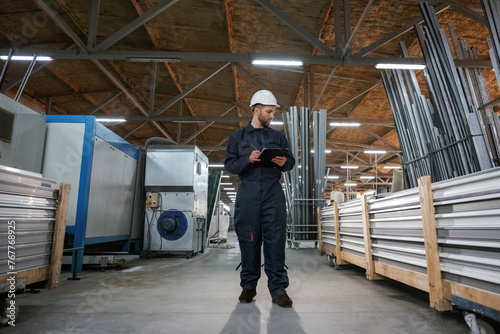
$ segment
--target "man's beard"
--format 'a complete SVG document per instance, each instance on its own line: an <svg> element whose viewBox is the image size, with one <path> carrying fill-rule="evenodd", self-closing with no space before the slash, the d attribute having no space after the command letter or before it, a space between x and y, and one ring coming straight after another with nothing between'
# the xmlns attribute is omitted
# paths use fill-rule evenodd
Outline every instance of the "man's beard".
<svg viewBox="0 0 500 334"><path fill-rule="evenodd" d="M267 127L269 126L271 121L270 120L268 121L263 118L261 118L260 114L258 118L258 119L263 127Z"/></svg>

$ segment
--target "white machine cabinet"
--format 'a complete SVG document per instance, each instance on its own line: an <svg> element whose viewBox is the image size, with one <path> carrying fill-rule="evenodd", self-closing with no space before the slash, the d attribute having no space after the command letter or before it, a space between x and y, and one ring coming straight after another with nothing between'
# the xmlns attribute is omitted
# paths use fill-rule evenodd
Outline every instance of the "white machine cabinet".
<svg viewBox="0 0 500 334"><path fill-rule="evenodd" d="M188 258L194 254L203 252L206 244L207 199L208 185L208 159L197 146L161 145L148 149L146 156L145 181L145 190L157 200L156 206L146 208L144 239L144 249L150 251L175 252L184 252Z"/></svg>

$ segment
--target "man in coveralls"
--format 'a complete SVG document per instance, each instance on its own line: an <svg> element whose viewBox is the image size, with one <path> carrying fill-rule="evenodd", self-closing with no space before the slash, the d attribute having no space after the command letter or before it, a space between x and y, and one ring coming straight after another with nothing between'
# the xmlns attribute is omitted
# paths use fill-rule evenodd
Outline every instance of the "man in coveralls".
<svg viewBox="0 0 500 334"><path fill-rule="evenodd" d="M229 138L226 151L225 167L230 173L239 175L241 181L236 200L234 226L237 234L241 252L242 269L240 274L242 291L239 300L243 303L250 303L255 296L257 283L261 275L261 246L264 242L264 256L265 272L268 278L268 288L272 298L272 302L282 307L292 307L292 301L286 293L289 282L285 265L286 223L286 208L284 194L280 183L281 173L291 170L296 162L289 150L286 157L278 156L272 159L274 167L257 167L253 164L260 161L259 156L264 148L289 148L288 141L282 133L268 127L274 117L276 107L279 107L273 94L267 90L262 90L254 93L250 105L253 109L253 117L251 122L244 128L233 133Z"/></svg>

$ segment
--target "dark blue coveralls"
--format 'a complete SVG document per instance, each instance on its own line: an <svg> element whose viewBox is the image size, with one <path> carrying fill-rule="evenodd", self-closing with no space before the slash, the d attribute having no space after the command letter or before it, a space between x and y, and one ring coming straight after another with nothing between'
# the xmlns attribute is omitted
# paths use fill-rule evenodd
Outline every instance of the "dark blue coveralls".
<svg viewBox="0 0 500 334"><path fill-rule="evenodd" d="M286 209L284 193L280 183L281 173L291 170L296 162L290 151L282 168L276 165L274 168L264 167L253 168L249 160L250 153L256 148L261 151L265 148L289 148L287 138L280 132L268 127L260 129L253 127L250 123L244 128L230 135L226 151L225 167L231 174L238 174L242 182L238 190L235 206L234 226L237 234L241 252L242 270L240 276L242 289L255 289L261 274L261 246L264 242L264 255L265 271L268 278L268 287L272 298L284 293L289 283L285 266L286 220Z"/></svg>

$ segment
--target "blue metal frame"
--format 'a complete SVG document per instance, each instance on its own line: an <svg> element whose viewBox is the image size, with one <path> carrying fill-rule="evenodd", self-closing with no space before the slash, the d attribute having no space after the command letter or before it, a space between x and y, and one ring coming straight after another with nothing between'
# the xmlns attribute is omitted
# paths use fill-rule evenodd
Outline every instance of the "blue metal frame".
<svg viewBox="0 0 500 334"><path fill-rule="evenodd" d="M85 244L89 245L91 244L95 244L111 242L117 241L126 240L130 239L130 234L125 234L127 235L108 236L102 237L96 237L86 238L85 240Z"/></svg>
<svg viewBox="0 0 500 334"><path fill-rule="evenodd" d="M97 122L95 116L65 115L47 115L47 123L84 123L85 125L80 176L75 225L66 227L66 233L70 234L74 234L74 248L85 247L86 244L94 244L125 240L124 249L128 243L130 247L131 232L127 235L101 237L85 238L87 223L87 217L89 204L90 186L94 148L94 138L98 137L137 160L139 156L139 149L126 141L108 129L103 125ZM84 252L73 253L72 264L72 272L74 268L77 263L76 270L81 272L82 268ZM132 229L133 218L133 214L130 223Z"/></svg>

